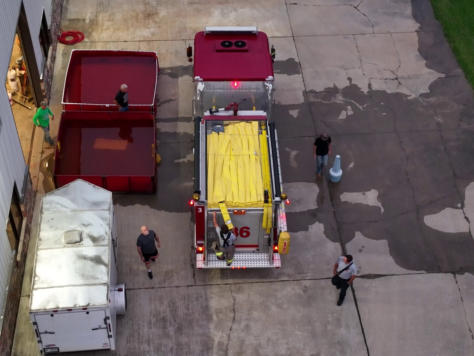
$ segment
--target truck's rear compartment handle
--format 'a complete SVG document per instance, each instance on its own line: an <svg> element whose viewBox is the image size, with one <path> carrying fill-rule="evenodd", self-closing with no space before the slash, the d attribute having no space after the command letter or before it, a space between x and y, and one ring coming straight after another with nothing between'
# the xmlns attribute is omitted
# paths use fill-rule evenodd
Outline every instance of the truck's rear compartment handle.
<svg viewBox="0 0 474 356"><path fill-rule="evenodd" d="M98 330L102 330L104 329L106 330L108 329L107 326L99 326L95 328L90 329L94 331Z"/></svg>
<svg viewBox="0 0 474 356"><path fill-rule="evenodd" d="M46 330L42 332L39 332L40 336L42 334L51 334L52 335L56 333L53 331L48 331Z"/></svg>

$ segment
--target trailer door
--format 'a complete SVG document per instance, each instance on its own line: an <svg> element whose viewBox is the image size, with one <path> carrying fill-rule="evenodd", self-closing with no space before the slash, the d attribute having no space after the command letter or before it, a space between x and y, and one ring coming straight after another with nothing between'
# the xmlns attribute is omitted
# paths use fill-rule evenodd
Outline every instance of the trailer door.
<svg viewBox="0 0 474 356"><path fill-rule="evenodd" d="M42 341L42 346L45 352L61 352L106 349L110 349L109 330L109 325L110 321L104 310L91 310L87 311L75 311L45 314L35 314L39 336Z"/></svg>

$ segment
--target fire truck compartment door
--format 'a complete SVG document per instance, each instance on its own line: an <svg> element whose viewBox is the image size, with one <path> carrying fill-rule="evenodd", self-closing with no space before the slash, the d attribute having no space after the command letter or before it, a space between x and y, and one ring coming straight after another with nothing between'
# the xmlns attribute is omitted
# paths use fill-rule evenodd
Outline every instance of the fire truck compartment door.
<svg viewBox="0 0 474 356"><path fill-rule="evenodd" d="M264 233L262 226L263 210L259 209L251 210L245 210L245 214L239 215L234 214L232 209L229 209L230 216L234 227L234 233L237 237L236 246L237 249L244 248L249 251L259 249L261 250L269 247L264 244ZM222 225L223 221L221 213L218 211L218 223ZM208 214L208 216L211 220L212 225L212 214Z"/></svg>
<svg viewBox="0 0 474 356"><path fill-rule="evenodd" d="M74 311L58 313L42 314L36 314L35 317L44 350L58 348L60 352L106 349L110 348L109 336L106 315L104 310L96 310L84 311Z"/></svg>

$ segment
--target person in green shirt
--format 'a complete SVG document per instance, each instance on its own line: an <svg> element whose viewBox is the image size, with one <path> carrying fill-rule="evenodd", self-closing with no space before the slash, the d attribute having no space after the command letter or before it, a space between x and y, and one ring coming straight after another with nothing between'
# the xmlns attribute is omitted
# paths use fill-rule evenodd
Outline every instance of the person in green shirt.
<svg viewBox="0 0 474 356"><path fill-rule="evenodd" d="M45 141L51 145L54 145L54 142L50 136L49 125L49 119L54 120L54 115L47 105L45 100L41 101L41 106L37 109L36 113L33 118L33 121L35 125L41 127L44 131L44 137Z"/></svg>

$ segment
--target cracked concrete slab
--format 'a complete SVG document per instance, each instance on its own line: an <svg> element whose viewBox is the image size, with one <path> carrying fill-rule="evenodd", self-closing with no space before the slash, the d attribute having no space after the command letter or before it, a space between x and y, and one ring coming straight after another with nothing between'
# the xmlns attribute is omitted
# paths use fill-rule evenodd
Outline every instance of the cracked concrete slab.
<svg viewBox="0 0 474 356"><path fill-rule="evenodd" d="M471 235L474 234L474 182L472 182L466 187L465 191L464 206L463 211L464 209L464 213L470 224L470 229Z"/></svg>
<svg viewBox="0 0 474 356"><path fill-rule="evenodd" d="M472 234L474 225L474 181L466 187L464 197L464 205L458 204L458 208L446 208L437 213L424 216L424 221L427 226L436 230L448 233L459 233L463 232Z"/></svg>
<svg viewBox="0 0 474 356"><path fill-rule="evenodd" d="M396 72L400 66L400 59L397 51L394 45L393 39L391 34L372 34L374 35L354 36L360 55L362 70L366 76L372 79L381 79L394 77Z"/></svg>
<svg viewBox="0 0 474 356"><path fill-rule="evenodd" d="M121 41L125 38L130 41L138 40L142 41L167 40L191 40L196 32L203 30L205 26L235 26L242 25L242 19L245 19L246 24L259 24L260 29L272 36L290 36L291 32L283 0L272 0L261 2L246 0L233 4L216 0L207 1L205 7L199 1L169 0L160 2L158 7L156 3L144 0L134 1L133 6L126 0L103 1L95 0L89 0L88 13L78 11L79 6L70 10L66 9L66 15L63 19L62 27L67 28L71 27L84 32L87 40L96 41ZM137 27L136 18L140 21L139 31L129 31ZM83 18L89 18L89 21L78 21Z"/></svg>
<svg viewBox="0 0 474 356"><path fill-rule="evenodd" d="M356 294L362 321L371 354L392 356L405 355L421 356L428 355L469 355L474 352L474 348L472 336L466 327L465 315L460 295L453 276L448 274L394 276L372 279L360 279L355 281Z"/></svg>
<svg viewBox="0 0 474 356"><path fill-rule="evenodd" d="M361 204L378 207L383 215L384 209L378 198L378 190L372 189L366 192L345 192L340 195L341 202L348 202L354 204Z"/></svg>
<svg viewBox="0 0 474 356"><path fill-rule="evenodd" d="M387 0L362 0L358 6L358 10L366 16L370 20L373 25L373 29L375 33L395 32L416 32L420 25L414 20L412 13L412 0L399 0L395 1Z"/></svg>
<svg viewBox="0 0 474 356"><path fill-rule="evenodd" d="M365 347L360 329L357 324L357 317L350 291L342 308L336 306L337 292L330 284L329 280L315 281L289 282L284 293L277 284L251 285L232 289L236 302L235 308L236 315L229 346L229 354L239 354L266 355L311 354L316 351L322 355L336 354L341 355L349 353L356 355L365 354ZM281 335L291 335L291 343L286 339ZM314 336L323 334L332 335L324 338ZM256 309L261 309L262 313L255 313ZM251 295L258 295L258 298L252 298Z"/></svg>
<svg viewBox="0 0 474 356"><path fill-rule="evenodd" d="M431 228L442 232L451 233L465 233L469 232L469 224L466 220L463 211L460 209L446 208L438 213L424 216L424 223Z"/></svg>
<svg viewBox="0 0 474 356"><path fill-rule="evenodd" d="M369 238L363 235L360 231L356 231L352 240L345 245L347 252L357 257L356 262L359 275L381 275L396 274L417 273L416 271L405 269L396 264L396 263L391 256L389 244L383 237L373 236Z"/></svg>
<svg viewBox="0 0 474 356"><path fill-rule="evenodd" d="M330 240L326 235L325 229L330 229L329 225L316 222L303 231L291 232L290 255L283 256L282 263L283 267L279 271L280 278L327 278L331 276L332 270L335 260L341 253L341 249L339 244Z"/></svg>
<svg viewBox="0 0 474 356"><path fill-rule="evenodd" d="M463 307L465 314L465 320L472 339L474 339L474 277L472 274L456 274L455 277L459 291L462 302Z"/></svg>
<svg viewBox="0 0 474 356"><path fill-rule="evenodd" d="M129 290L129 314L118 320L118 342L116 355L149 354L196 354L221 355L248 353L254 355L265 355L271 353L277 355L285 355L289 353L309 354L317 349L323 354L334 352L344 354L351 352L358 355L366 352L354 305L349 291L344 307L340 308L335 305L336 293L328 280L318 281L284 282L286 286L283 293L280 283L249 284L236 286L224 285L207 287L175 288L152 290ZM136 337L135 330L147 330L152 332L141 333L140 342L129 342ZM313 336L327 333L334 337L321 339ZM292 335L292 342L288 343L281 335ZM257 308L261 313L254 313Z"/></svg>
<svg viewBox="0 0 474 356"><path fill-rule="evenodd" d="M297 52L295 44L291 37L287 37L283 38L270 38L270 46L275 46L276 54L274 65L275 87L274 99L277 104L283 105L300 104L304 102L304 90L305 90Z"/></svg>
<svg viewBox="0 0 474 356"><path fill-rule="evenodd" d="M192 236L190 217L189 213L172 213L155 210L145 206L136 205L124 206L116 204L114 208L117 225L118 241L117 257L118 263L118 281L126 284L128 288L138 288L142 286L151 287L175 285L188 285L193 283L191 264L191 241L175 238L179 236ZM156 263L152 264L152 269L155 277L149 281L144 264L140 259L136 250L136 240L139 234L139 229L142 224L148 225L149 229L154 230L159 237L161 242L160 255ZM139 219L136 214L140 210Z"/></svg>
<svg viewBox="0 0 474 356"><path fill-rule="evenodd" d="M320 91L334 86L342 88L353 83L359 86L363 90L367 90L368 84L368 80L363 74L360 65L360 61L356 46L352 36L333 36L329 39L323 36L314 36L310 37L296 37L295 41L298 51L306 87L306 90L311 90Z"/></svg>
<svg viewBox="0 0 474 356"><path fill-rule="evenodd" d="M298 212L306 210L310 210L318 208L317 197L318 197L319 189L318 185L314 183L302 182L293 182L289 183L284 183L283 187L286 194L287 194L291 204L285 207L287 212Z"/></svg>
<svg viewBox="0 0 474 356"><path fill-rule="evenodd" d="M354 6L348 6L344 5L338 6L313 6L306 4L301 4L297 2L287 4L290 20L292 24L293 34L297 37L304 36L327 35L343 35L372 33L372 25L370 20Z"/></svg>
<svg viewBox="0 0 474 356"><path fill-rule="evenodd" d="M194 124L191 120L191 118L187 121L175 121L173 122L159 121L156 128L162 132L174 132L181 133L194 134Z"/></svg>
<svg viewBox="0 0 474 356"><path fill-rule="evenodd" d="M418 52L418 33L396 33L396 34L352 36L332 36L330 41L325 36L305 37L297 37L295 41L297 46L307 90L321 91L334 86L342 88L354 83L365 93L371 90L381 90L391 93L397 92L405 94L411 97L416 97L424 93L428 93L431 83L444 75L427 68L425 61Z"/></svg>

